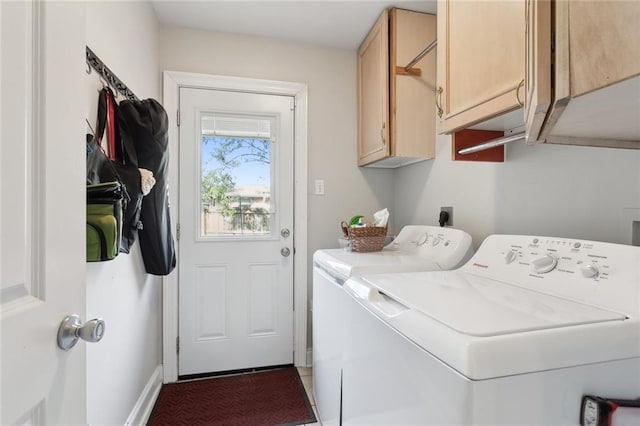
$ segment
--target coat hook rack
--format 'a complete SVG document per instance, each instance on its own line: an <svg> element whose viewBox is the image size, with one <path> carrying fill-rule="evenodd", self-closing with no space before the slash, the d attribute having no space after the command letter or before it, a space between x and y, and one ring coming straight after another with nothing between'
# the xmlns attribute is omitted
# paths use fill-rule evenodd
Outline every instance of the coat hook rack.
<svg viewBox="0 0 640 426"><path fill-rule="evenodd" d="M86 45L86 60L88 67L88 74L93 69L98 73L101 78L128 100L139 100L135 94L100 60L90 48Z"/></svg>

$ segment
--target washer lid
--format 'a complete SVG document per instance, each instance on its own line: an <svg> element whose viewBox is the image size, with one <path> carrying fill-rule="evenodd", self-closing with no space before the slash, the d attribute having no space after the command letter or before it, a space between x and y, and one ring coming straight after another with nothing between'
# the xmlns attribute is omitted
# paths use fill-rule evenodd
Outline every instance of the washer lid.
<svg viewBox="0 0 640 426"><path fill-rule="evenodd" d="M403 250L391 249L385 249L378 252L364 253L349 252L341 249L318 250L314 255L314 262L327 272L333 276L345 280L355 275L386 273L405 271L435 271L443 269L434 261L423 257L418 256L413 252Z"/></svg>
<svg viewBox="0 0 640 426"><path fill-rule="evenodd" d="M409 308L437 321L443 325L458 332L471 336L481 337L498 336L537 330L544 330L583 324L625 320L625 315L496 281L457 271L443 272L389 274L366 277L363 280L394 300Z"/></svg>
<svg viewBox="0 0 640 426"><path fill-rule="evenodd" d="M621 314L458 271L427 272L387 274L352 278L345 283L345 289L352 297L344 310L357 309L357 305L363 306L418 346L469 379L479 380L609 361L640 357L640 322Z"/></svg>

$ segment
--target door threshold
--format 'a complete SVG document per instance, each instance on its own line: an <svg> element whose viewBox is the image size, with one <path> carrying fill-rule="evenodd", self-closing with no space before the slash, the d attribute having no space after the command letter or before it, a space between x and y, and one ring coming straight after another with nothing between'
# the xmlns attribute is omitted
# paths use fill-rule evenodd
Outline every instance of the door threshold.
<svg viewBox="0 0 640 426"><path fill-rule="evenodd" d="M202 373L186 375L178 375L178 382L183 382L196 380L205 379L216 377L231 376L252 373L274 370L284 368L293 367L293 363L290 364L274 365L273 366L257 367L242 369L219 371L221 372L214 372Z"/></svg>

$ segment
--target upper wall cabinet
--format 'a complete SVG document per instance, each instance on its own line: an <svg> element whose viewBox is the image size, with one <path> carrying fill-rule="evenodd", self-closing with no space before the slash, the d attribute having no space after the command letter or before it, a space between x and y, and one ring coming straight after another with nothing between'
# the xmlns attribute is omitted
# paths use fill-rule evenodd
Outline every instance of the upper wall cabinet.
<svg viewBox="0 0 640 426"><path fill-rule="evenodd" d="M437 17L438 31L438 74L439 84L437 98L440 120L440 133L450 133L473 126L487 130L507 130L522 126L524 122L521 108L524 101L525 47L525 1L469 1L439 0ZM486 122L485 126L474 126Z"/></svg>
<svg viewBox="0 0 640 426"><path fill-rule="evenodd" d="M358 93L359 99L358 122L359 137L358 146L358 166L365 166L394 168L433 157L435 152L435 107L434 102L436 78L436 58L433 52L425 56L408 70L404 68L436 38L436 19L434 15L392 8L382 14L361 45L358 51Z"/></svg>
<svg viewBox="0 0 640 426"><path fill-rule="evenodd" d="M527 69L526 127L528 143L538 142L640 149L640 25L640 1L557 1L553 2L527 0Z"/></svg>

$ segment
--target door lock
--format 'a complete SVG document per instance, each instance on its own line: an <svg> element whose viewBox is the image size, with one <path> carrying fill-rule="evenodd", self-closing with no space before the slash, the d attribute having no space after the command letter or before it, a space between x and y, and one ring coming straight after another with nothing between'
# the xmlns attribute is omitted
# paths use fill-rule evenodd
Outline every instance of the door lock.
<svg viewBox="0 0 640 426"><path fill-rule="evenodd" d="M287 228L282 228L280 233L283 238L286 238L290 236L290 230Z"/></svg>

